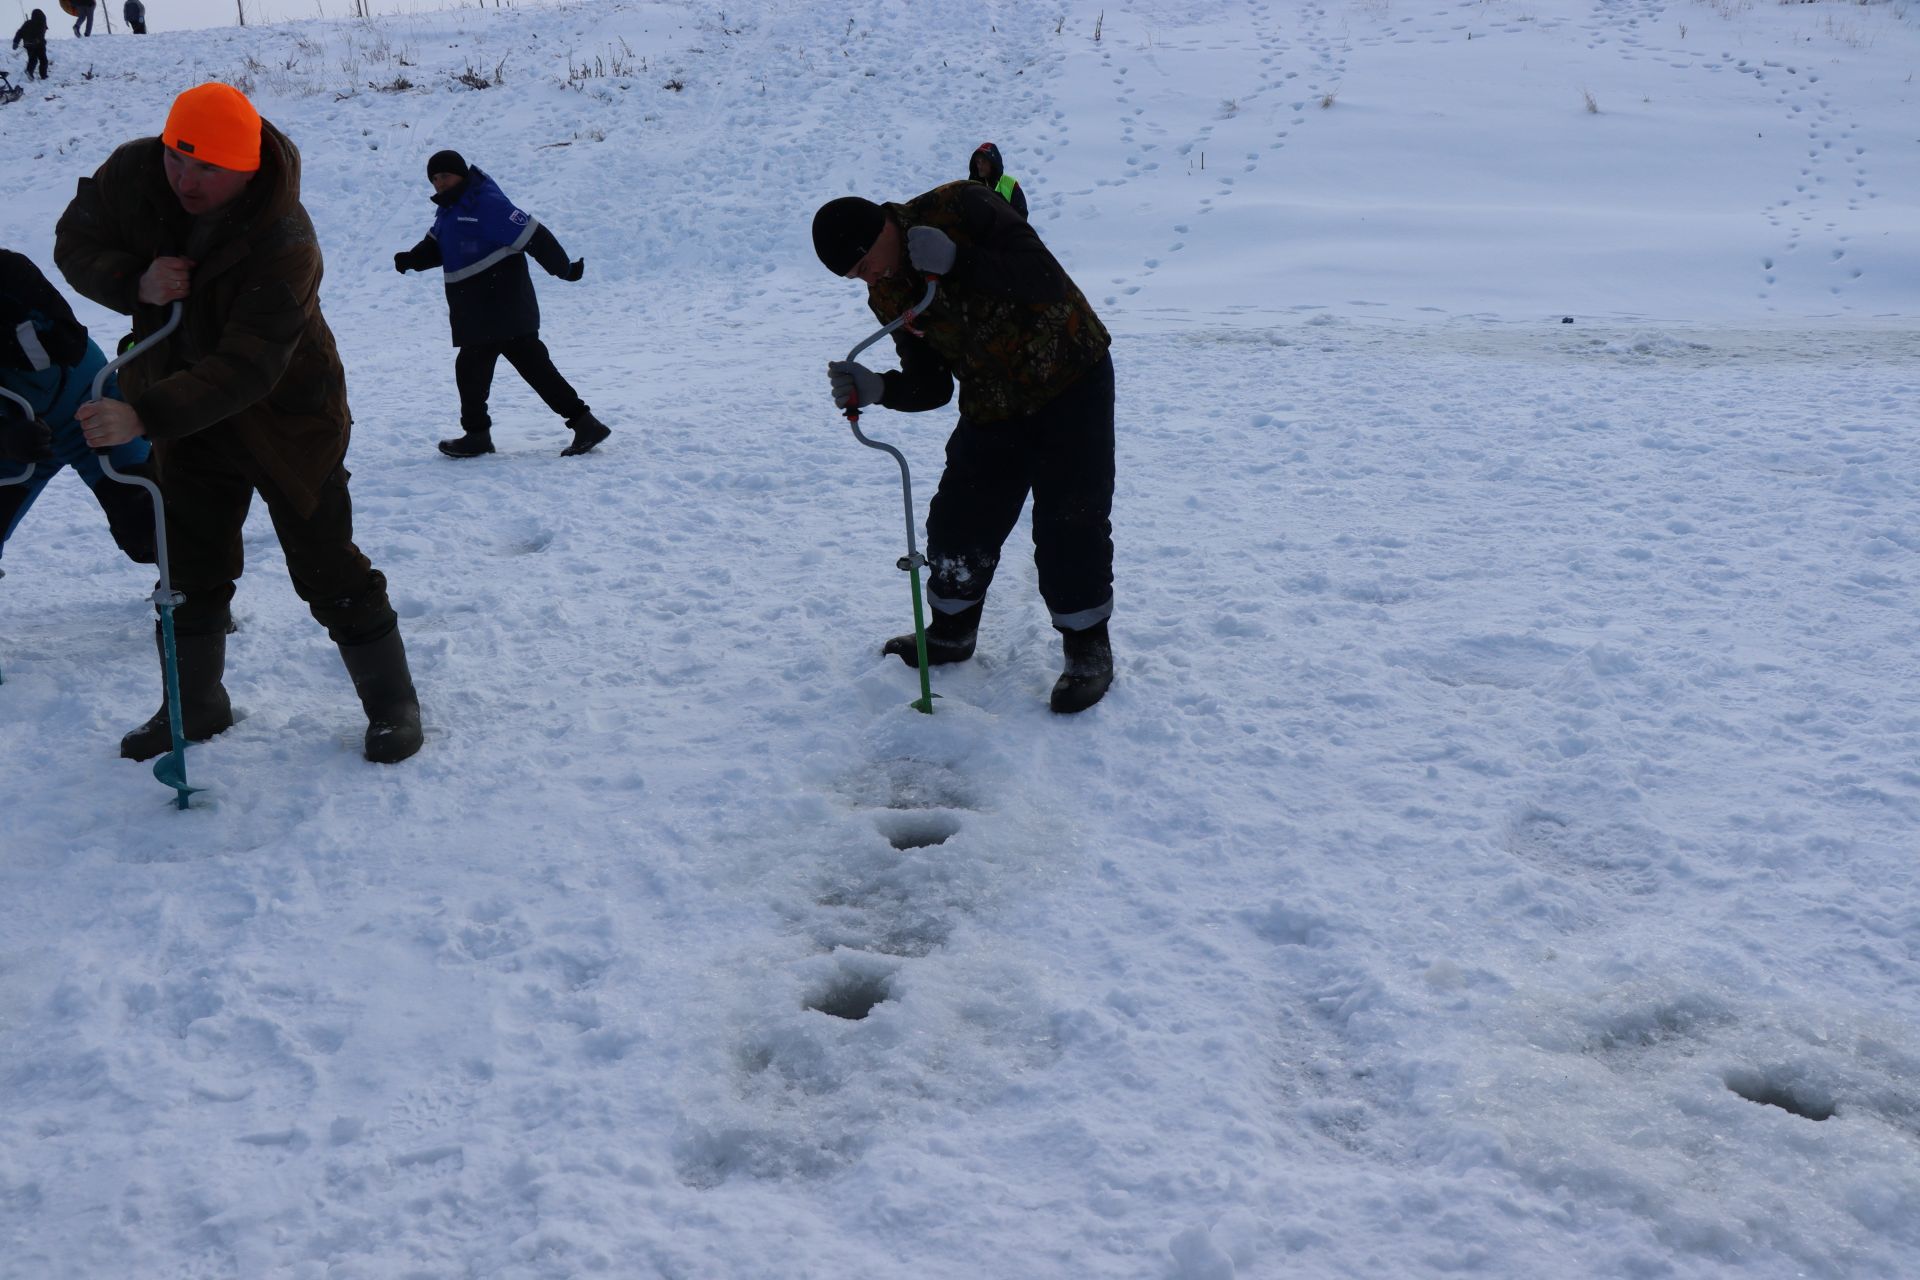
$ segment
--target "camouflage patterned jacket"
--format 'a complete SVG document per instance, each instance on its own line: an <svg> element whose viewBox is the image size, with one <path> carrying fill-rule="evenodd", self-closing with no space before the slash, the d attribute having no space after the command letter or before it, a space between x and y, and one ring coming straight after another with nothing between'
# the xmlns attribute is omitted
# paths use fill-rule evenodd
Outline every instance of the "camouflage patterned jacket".
<svg viewBox="0 0 1920 1280"><path fill-rule="evenodd" d="M905 203L883 206L903 229L928 225L946 232L959 246L955 262L926 313L893 334L902 369L885 374L884 407L907 412L938 408L950 400L955 378L960 384L960 413L974 423L995 423L1036 412L1102 361L1110 344L1109 334L1082 294L1028 223L988 187L964 181L946 184ZM888 322L919 300L925 290L924 278L910 270L870 286L869 303L876 317Z"/></svg>

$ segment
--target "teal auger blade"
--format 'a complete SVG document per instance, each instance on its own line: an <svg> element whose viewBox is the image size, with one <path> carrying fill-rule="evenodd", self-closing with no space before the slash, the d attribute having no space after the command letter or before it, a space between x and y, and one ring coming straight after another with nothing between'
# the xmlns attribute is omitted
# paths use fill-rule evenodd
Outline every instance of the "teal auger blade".
<svg viewBox="0 0 1920 1280"><path fill-rule="evenodd" d="M185 750L181 749L164 754L157 759L152 767L152 775L163 784L175 790L177 794L177 806L182 809L189 808L189 797L206 789L191 786L187 783L185 773Z"/></svg>

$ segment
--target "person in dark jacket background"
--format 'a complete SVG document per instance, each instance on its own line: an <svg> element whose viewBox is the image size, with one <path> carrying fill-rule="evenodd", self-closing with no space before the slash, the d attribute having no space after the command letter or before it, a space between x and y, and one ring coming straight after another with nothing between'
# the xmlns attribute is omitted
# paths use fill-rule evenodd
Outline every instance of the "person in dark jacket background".
<svg viewBox="0 0 1920 1280"><path fill-rule="evenodd" d="M13 38L13 48L18 49L24 46L27 53L26 76L31 81L37 64L41 80L47 79L49 66L47 55L47 19L42 9L34 9L27 20L17 30Z"/></svg>
<svg viewBox="0 0 1920 1280"><path fill-rule="evenodd" d="M393 255L399 273L443 267L461 409L462 437L439 442L439 450L453 458L467 458L494 452L488 402L497 361L503 356L574 433L562 456L586 454L611 435L555 366L538 334L540 309L524 257L530 255L550 274L573 283L584 275L584 260L569 260L553 234L536 219L513 205L493 179L452 150L442 150L430 158L427 168L437 211L432 229L413 249Z"/></svg>
<svg viewBox="0 0 1920 1280"><path fill-rule="evenodd" d="M993 190L1010 204L1022 218L1028 217L1027 200L1018 182L1006 174L1002 157L995 143L983 142L974 152L970 161L970 179Z"/></svg>
<svg viewBox="0 0 1920 1280"><path fill-rule="evenodd" d="M812 223L816 254L833 274L864 282L872 314L889 322L920 301L925 274L939 276L938 294L927 309L892 335L902 367L883 374L851 361L830 362L828 371L835 404L919 412L944 406L959 382L959 420L946 446L946 466L927 514L929 628L928 660L937 665L971 658L986 595L1003 549L1031 493L1034 552L1040 590L1062 640L1066 663L1049 699L1054 712L1078 712L1101 700L1114 678L1108 624L1113 607L1113 550L1110 515L1115 483L1114 374L1107 331L1083 295L1028 223L1002 198L975 182L954 182L897 205L844 196L821 207ZM917 666L914 635L888 640L881 649Z"/></svg>
<svg viewBox="0 0 1920 1280"><path fill-rule="evenodd" d="M73 31L76 37L91 36L96 7L96 0L76 0L75 7L76 16Z"/></svg>
<svg viewBox="0 0 1920 1280"><path fill-rule="evenodd" d="M89 445L108 448L143 435L153 441L165 507L173 585L184 597L175 614L182 717L190 741L213 737L234 723L230 700L222 682L231 602L244 565L243 527L256 493L267 509L295 591L334 641L367 717L363 755L377 764L404 761L423 745L420 708L385 577L355 545L347 457L351 422L344 371L319 301L324 256L301 198L298 148L231 86L208 82L176 97L161 135L125 143L79 187L56 227L55 262L75 290L113 311L131 316L136 337L154 335L177 300L183 304L179 328L121 372L127 402L93 401L77 413ZM122 756L148 760L172 746L165 704L153 717L121 739Z"/></svg>
<svg viewBox="0 0 1920 1280"><path fill-rule="evenodd" d="M108 481L75 416L82 403L92 395L92 382L108 361L64 299L28 257L0 249L0 387L29 402L31 418L10 398L0 396L0 418L4 418L13 442L2 455L10 461L30 464L34 474L26 482L0 487L0 549L6 543L48 482L62 469L71 466L101 506L116 544L134 563L155 563L155 534L151 499L144 488ZM108 456L117 471L145 475L150 446L145 439L134 439L113 448ZM103 393L117 400L117 381L109 377ZM26 451L23 430L32 430L36 438ZM21 473L16 466L3 469L9 479Z"/></svg>
<svg viewBox="0 0 1920 1280"><path fill-rule="evenodd" d="M145 7L142 0L125 0L123 7L123 17L133 34L146 35Z"/></svg>

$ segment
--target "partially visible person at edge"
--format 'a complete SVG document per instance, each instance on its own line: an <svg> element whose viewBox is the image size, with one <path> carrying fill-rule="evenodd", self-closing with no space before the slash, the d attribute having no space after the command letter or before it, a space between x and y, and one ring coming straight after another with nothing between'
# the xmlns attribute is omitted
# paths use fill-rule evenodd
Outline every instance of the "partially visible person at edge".
<svg viewBox="0 0 1920 1280"><path fill-rule="evenodd" d="M48 22L43 10L35 8L25 22L17 29L13 39L12 48L18 49L24 46L27 56L25 75L29 81L33 78L37 65L42 81L48 77L47 38Z"/></svg>
<svg viewBox="0 0 1920 1280"><path fill-rule="evenodd" d="M924 296L926 274L939 277L937 295L927 311L893 334L901 368L881 374L855 362L833 361L828 369L834 404L915 412L941 408L959 382L959 420L946 446L946 466L928 511L929 600L928 657L936 665L972 656L986 593L1029 493L1040 592L1063 639L1065 665L1049 700L1056 712L1078 712L1101 700L1114 677L1107 623L1113 608L1114 377L1108 333L1080 291L1027 223L998 195L976 183L956 181L903 203L876 204L855 196L833 200L815 214L812 230L817 256L832 273L863 282L873 315L890 322ZM881 650L918 665L913 635L889 639Z"/></svg>
<svg viewBox="0 0 1920 1280"><path fill-rule="evenodd" d="M432 228L413 249L393 255L399 273L442 267L453 343L462 435L437 445L448 457L465 458L494 453L488 402L497 361L503 356L574 434L561 456L577 456L590 451L611 435L553 363L550 352L538 335L541 314L525 259L530 254L550 275L575 283L584 275L584 260L570 260L549 229L512 204L493 179L452 150L442 150L429 158L427 169L437 211Z"/></svg>
<svg viewBox="0 0 1920 1280"><path fill-rule="evenodd" d="M91 36L96 8L96 0L75 0L75 19L73 32L76 37Z"/></svg>
<svg viewBox="0 0 1920 1280"><path fill-rule="evenodd" d="M125 0L123 7L123 17L133 34L146 35L146 18L143 0Z"/></svg>
<svg viewBox="0 0 1920 1280"><path fill-rule="evenodd" d="M1003 160L995 143L983 142L974 152L970 160L970 179L993 190L1010 204L1023 219L1028 217L1027 200L1019 183L1005 173Z"/></svg>
<svg viewBox="0 0 1920 1280"><path fill-rule="evenodd" d="M78 414L89 445L108 448L144 436L153 441L165 505L173 585L185 596L176 613L180 687L187 738L203 741L229 728L234 720L222 680L231 601L243 567L242 528L254 493L264 500L296 592L337 645L368 719L363 752L370 762L400 762L422 746L421 713L385 580L354 543L346 456L351 424L344 373L318 299L324 260L300 199L300 156L294 145L231 86L209 82L175 99L161 136L124 143L79 189L56 226L55 261L75 289L109 309L132 316L136 338L156 333L176 300L185 307L178 330L122 372L126 403L104 401L84 406ZM170 749L165 702L160 711L121 741L122 756L144 760Z"/></svg>
<svg viewBox="0 0 1920 1280"><path fill-rule="evenodd" d="M0 487L0 550L48 483L61 469L71 466L101 506L116 545L135 563L155 563L155 533L151 497L143 487L108 481L74 414L91 395L93 380L108 363L64 299L29 258L0 249L0 388L27 402L25 410L9 396L0 396L0 462L24 465L32 476L23 482ZM109 458L116 471L146 476L149 445L145 439L129 440L110 451ZM11 480L23 474L21 465L0 466L0 480ZM104 395L118 399L117 385L111 376L103 388Z"/></svg>

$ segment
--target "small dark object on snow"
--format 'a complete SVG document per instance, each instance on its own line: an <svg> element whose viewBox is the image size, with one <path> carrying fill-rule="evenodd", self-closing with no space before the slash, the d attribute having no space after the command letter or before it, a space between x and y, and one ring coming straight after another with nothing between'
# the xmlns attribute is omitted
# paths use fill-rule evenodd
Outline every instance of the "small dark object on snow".
<svg viewBox="0 0 1920 1280"><path fill-rule="evenodd" d="M1575 319L1571 316L1565 316L1561 321L1562 324L1573 324Z"/></svg>

